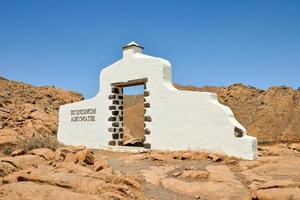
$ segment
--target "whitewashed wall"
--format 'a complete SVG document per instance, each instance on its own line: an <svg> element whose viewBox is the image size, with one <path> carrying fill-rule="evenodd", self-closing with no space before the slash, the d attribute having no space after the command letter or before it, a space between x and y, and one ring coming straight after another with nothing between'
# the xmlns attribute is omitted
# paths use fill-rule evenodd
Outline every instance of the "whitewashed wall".
<svg viewBox="0 0 300 200"><path fill-rule="evenodd" d="M144 78L148 78L147 89L150 93L150 97L146 97L151 106L147 111L146 115L150 115L152 119L147 125L151 132L147 137L147 142L151 144L151 149L164 150L203 150L221 152L229 155L251 160L257 158L257 141L255 137L248 136L246 130L235 118L231 110L218 102L216 94L204 92L181 91L173 87L172 82L172 70L171 65L167 60L142 54L142 49L134 45L130 46L123 51L123 58L110 66L102 70L100 74L100 91L94 98L66 105L60 107L59 114L58 140L66 144L73 145L79 145L83 144L91 148L98 148L107 146L112 137L108 130L112 123L107 120L112 113L108 108L110 104L108 97L111 93L111 83L118 82L125 82L132 80ZM75 122L71 122L71 110L87 109L90 108L96 108L95 121ZM241 129L244 134L242 137L235 137L234 132L235 127Z"/></svg>

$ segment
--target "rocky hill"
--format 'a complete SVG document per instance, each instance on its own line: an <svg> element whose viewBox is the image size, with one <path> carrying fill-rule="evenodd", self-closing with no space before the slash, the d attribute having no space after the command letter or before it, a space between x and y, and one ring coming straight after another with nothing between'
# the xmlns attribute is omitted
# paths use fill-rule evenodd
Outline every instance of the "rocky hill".
<svg viewBox="0 0 300 200"><path fill-rule="evenodd" d="M82 95L78 93L66 91L52 87L47 86L43 87L35 87L31 85L15 81L11 81L1 77L0 80L0 142L1 152L5 151L9 147L14 147L23 141L36 135L55 135L57 131L58 121L58 112L59 106L68 103L78 101L83 99Z"/></svg>

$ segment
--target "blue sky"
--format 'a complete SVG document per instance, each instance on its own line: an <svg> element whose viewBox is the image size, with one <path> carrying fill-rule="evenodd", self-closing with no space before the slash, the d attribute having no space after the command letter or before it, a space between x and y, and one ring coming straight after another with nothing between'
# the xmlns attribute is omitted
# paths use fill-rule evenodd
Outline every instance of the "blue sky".
<svg viewBox="0 0 300 200"><path fill-rule="evenodd" d="M210 85L222 86L239 82L264 89L274 85L287 85L296 88L300 87L300 1L252 0L238 1L215 1L211 0L207 1L173 1L163 0L139 1L61 0L44 1L40 0L0 0L0 75L9 79L21 81L36 85L54 85L58 87L83 93L88 98L93 96L97 93L99 86L99 71L122 57L121 46L131 41L135 41L145 47L144 53L169 59L173 67L173 82L182 84L199 86Z"/></svg>

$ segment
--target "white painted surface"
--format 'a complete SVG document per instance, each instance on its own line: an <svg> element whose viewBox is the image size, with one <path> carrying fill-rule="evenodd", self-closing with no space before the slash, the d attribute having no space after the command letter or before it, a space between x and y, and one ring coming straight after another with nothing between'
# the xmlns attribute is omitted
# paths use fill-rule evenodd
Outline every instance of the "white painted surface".
<svg viewBox="0 0 300 200"><path fill-rule="evenodd" d="M151 149L162 150L204 150L224 153L229 155L251 160L257 158L257 141L255 137L248 136L246 130L235 118L230 108L219 103L216 94L207 92L197 92L176 90L172 84L172 72L171 65L167 60L142 54L142 48L136 44L123 47L123 58L101 71L100 76L100 91L94 98L75 103L65 105L60 107L59 116L58 141L71 145L79 145L83 144L91 148L106 148L112 137L108 130L112 123L107 120L111 113L108 108L110 104L108 97L111 93L111 83L118 82L125 82L132 80L144 78L148 78L147 89L150 93L150 97L146 97L151 106L147 111L146 115L150 115L152 119L147 125L151 132L147 137L147 143L151 143ZM89 108L96 108L95 121L83 122L71 122L71 110L86 109ZM244 133L243 137L234 137L234 127L240 128Z"/></svg>

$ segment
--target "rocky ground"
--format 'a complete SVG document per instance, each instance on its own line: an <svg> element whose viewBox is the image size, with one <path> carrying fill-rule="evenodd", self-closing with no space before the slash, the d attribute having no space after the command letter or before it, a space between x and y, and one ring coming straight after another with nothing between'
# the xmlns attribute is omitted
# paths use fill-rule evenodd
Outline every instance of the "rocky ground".
<svg viewBox="0 0 300 200"><path fill-rule="evenodd" d="M221 102L231 107L239 121L245 125L250 135L258 136L259 144L259 158L254 161L246 161L220 155L202 152L161 152L157 151L136 153L126 153L103 151L87 149L83 146L77 147L64 146L56 141L56 136L59 106L64 104L81 100L82 96L78 93L65 91L54 87L36 87L26 84L0 78L0 199L24 200L29 199L114 199L176 200L195 199L249 199L254 200L285 199L289 200L300 199L300 91L285 87L273 87L265 91L239 84L226 87L206 87L202 88L175 85L180 89L216 92ZM136 112L144 100L140 97L128 97L124 112L132 123L137 115L130 114ZM139 130L139 124L129 124L127 125L133 129Z"/></svg>
<svg viewBox="0 0 300 200"><path fill-rule="evenodd" d="M156 200L179 200L202 199L210 200L225 199L242 200L240 199L265 200L282 199L291 200L300 199L300 144L281 144L272 146L259 146L260 158L255 161L246 161L214 154L189 152L158 152L125 153L94 150L87 150L84 146L78 147L59 147L55 152L46 148L35 149L26 153L21 149L14 151L11 156L0 156L0 199L32 199L50 199L96 199L131 200L135 199Z"/></svg>

